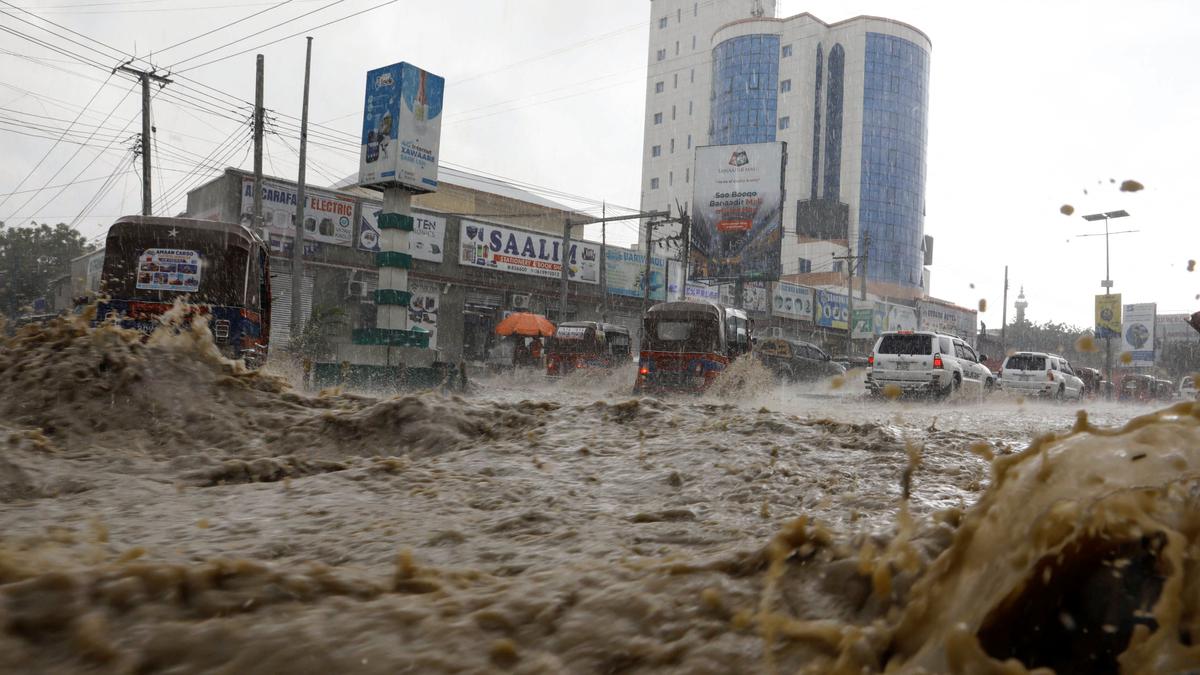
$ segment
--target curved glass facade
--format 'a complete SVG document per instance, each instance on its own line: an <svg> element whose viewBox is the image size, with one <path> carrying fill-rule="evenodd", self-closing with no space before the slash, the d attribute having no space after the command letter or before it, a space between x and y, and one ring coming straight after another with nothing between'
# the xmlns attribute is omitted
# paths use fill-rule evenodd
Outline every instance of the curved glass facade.
<svg viewBox="0 0 1200 675"><path fill-rule="evenodd" d="M859 246L866 235L870 237L869 279L917 288L922 284L923 258L922 254L926 160L929 57L924 49L905 39L878 33L868 33L866 45L860 202L859 207Z"/></svg>
<svg viewBox="0 0 1200 675"><path fill-rule="evenodd" d="M710 144L725 144L769 142L776 140L778 86L778 72L780 53L780 40L778 35L743 35L725 41L713 48L713 58Z"/></svg>
<svg viewBox="0 0 1200 675"><path fill-rule="evenodd" d="M841 44L835 44L830 51L828 66L829 70L826 111L827 123L825 156L823 197L828 200L840 201L841 157L842 147L842 126L844 95L844 75L845 59L844 50Z"/></svg>
<svg viewBox="0 0 1200 675"><path fill-rule="evenodd" d="M818 196L818 183L820 167L821 110L821 99L823 79L823 69L824 65L822 44L818 43L816 53L815 83L813 108L814 118L812 148L811 189L810 200L816 200Z"/></svg>

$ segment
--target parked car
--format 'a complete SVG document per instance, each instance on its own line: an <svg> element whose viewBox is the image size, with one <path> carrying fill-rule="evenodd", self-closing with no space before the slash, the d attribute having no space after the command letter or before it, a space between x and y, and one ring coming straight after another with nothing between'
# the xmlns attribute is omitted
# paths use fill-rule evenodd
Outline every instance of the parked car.
<svg viewBox="0 0 1200 675"><path fill-rule="evenodd" d="M762 364L770 370L778 377L787 381L809 381L843 374L847 371L843 366L833 361L825 352L815 345L802 341L783 338L767 338L758 340L753 352Z"/></svg>
<svg viewBox="0 0 1200 675"><path fill-rule="evenodd" d="M1067 360L1058 355L1041 352L1017 352L1007 357L1001 369L998 381L1001 388L1005 391L1028 396L1039 396L1057 400L1069 399L1081 400L1084 393L1084 381L1076 375Z"/></svg>
<svg viewBox="0 0 1200 675"><path fill-rule="evenodd" d="M868 365L868 357L855 355L851 356L841 355L837 355L832 357L833 362L840 364L845 370L860 369L865 369Z"/></svg>
<svg viewBox="0 0 1200 675"><path fill-rule="evenodd" d="M1102 374L1099 370L1088 367L1073 367L1075 373L1083 382L1083 397L1093 398L1103 395L1105 391L1105 381Z"/></svg>
<svg viewBox="0 0 1200 675"><path fill-rule="evenodd" d="M982 362L987 357L978 355L973 348L956 336L928 331L890 331L882 334L877 340L868 361L866 384L869 393L878 394L891 385L897 387L904 394L925 394L944 397L963 386L983 393L991 390L995 380L993 374Z"/></svg>
<svg viewBox="0 0 1200 675"><path fill-rule="evenodd" d="M1120 387L1119 400L1131 402L1149 402L1155 400L1157 393L1155 380L1151 376L1142 374L1130 374L1122 378Z"/></svg>
<svg viewBox="0 0 1200 675"><path fill-rule="evenodd" d="M1192 376L1184 376L1181 380L1179 387L1179 396L1186 400L1200 400L1200 395L1198 395L1198 391L1195 380Z"/></svg>
<svg viewBox="0 0 1200 675"><path fill-rule="evenodd" d="M1170 401L1174 399L1176 395L1176 389L1174 385L1170 380L1161 378L1155 378L1155 392L1157 400L1166 401Z"/></svg>

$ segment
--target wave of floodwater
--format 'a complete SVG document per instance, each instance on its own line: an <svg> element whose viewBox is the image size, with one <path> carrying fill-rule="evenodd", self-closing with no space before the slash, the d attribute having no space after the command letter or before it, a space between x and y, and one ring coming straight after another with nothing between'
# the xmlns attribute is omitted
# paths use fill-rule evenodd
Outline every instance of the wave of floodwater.
<svg viewBox="0 0 1200 675"><path fill-rule="evenodd" d="M1200 529L1196 508L1200 407L1189 403L1133 419L1129 408L1098 404L1076 419L1073 407L994 399L931 404L867 401L859 379L783 386L761 379L748 364L741 385L701 397L633 398L632 368L551 381L531 372L479 379L464 397L428 392L385 399L336 390L308 396L268 373L250 372L218 355L204 326L143 341L124 331L57 322L23 329L0 347L0 653L12 672L588 672L621 673L882 672L887 669L932 672L1169 672L1196 666Z"/></svg>

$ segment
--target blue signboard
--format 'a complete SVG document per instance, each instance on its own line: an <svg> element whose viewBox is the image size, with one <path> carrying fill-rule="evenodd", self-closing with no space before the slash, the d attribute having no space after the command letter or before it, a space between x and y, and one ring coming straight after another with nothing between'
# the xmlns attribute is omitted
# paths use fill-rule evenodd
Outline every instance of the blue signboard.
<svg viewBox="0 0 1200 675"><path fill-rule="evenodd" d="M848 296L823 290L816 290L814 307L815 313L815 323L819 326L845 330L848 326L849 316Z"/></svg>
<svg viewBox="0 0 1200 675"><path fill-rule="evenodd" d="M441 118L445 81L440 77L404 62L369 71L367 76L360 160L359 185L402 186L415 191L427 192L436 190Z"/></svg>

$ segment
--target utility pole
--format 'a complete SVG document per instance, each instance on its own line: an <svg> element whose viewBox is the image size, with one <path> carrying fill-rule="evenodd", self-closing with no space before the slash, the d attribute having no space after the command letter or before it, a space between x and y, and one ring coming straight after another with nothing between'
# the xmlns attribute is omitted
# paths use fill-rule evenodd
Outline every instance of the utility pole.
<svg viewBox="0 0 1200 675"><path fill-rule="evenodd" d="M140 80L142 88L142 125L141 142L142 164L142 215L148 216L152 214L151 157L150 81L155 80L161 87L173 82L169 79L156 74L155 70L141 71L130 67L126 64L116 67L113 72L120 71L128 73L136 77Z"/></svg>
<svg viewBox="0 0 1200 675"><path fill-rule="evenodd" d="M600 282L602 297L602 322L608 322L608 298L606 268L607 264L606 233L606 202L602 201L602 217L601 221L602 229L602 236L600 260Z"/></svg>
<svg viewBox="0 0 1200 675"><path fill-rule="evenodd" d="M300 334L304 321L301 298L304 267L303 258L304 243L305 179L309 90L312 38L307 36L306 56L300 136L299 161L296 210L294 218L294 234L292 264L291 337L294 341Z"/></svg>
<svg viewBox="0 0 1200 675"><path fill-rule="evenodd" d="M1000 336L1001 344L1001 362L1007 355L1006 335L1007 315L1007 299L1009 287L1008 274L1008 267L1006 264L1004 275L1003 298L1001 334Z"/></svg>
<svg viewBox="0 0 1200 675"><path fill-rule="evenodd" d="M871 238L868 232L864 235L864 239L861 250L861 257L859 274L860 280L860 297L864 302L867 298L867 271Z"/></svg>
<svg viewBox="0 0 1200 675"><path fill-rule="evenodd" d="M832 259L845 261L847 274L847 312L846 355L848 356L852 354L854 320L853 297L853 287L854 267L856 262L861 261L865 261L866 256L862 255L854 256L848 251L847 256L840 256L832 255Z"/></svg>
<svg viewBox="0 0 1200 675"><path fill-rule="evenodd" d="M686 292L690 261L690 228L691 222L689 212L677 202L677 206L680 213L681 237L682 255L681 253L682 269L681 277L679 281L681 296L683 300L687 301L687 296Z"/></svg>
<svg viewBox="0 0 1200 675"><path fill-rule="evenodd" d="M564 228L562 242L562 249L560 257L561 266L560 285L560 308L558 320L560 324L566 320L568 285L569 257L571 237L571 230L572 224L568 215L564 221Z"/></svg>
<svg viewBox="0 0 1200 675"><path fill-rule="evenodd" d="M649 300L649 296L651 265L651 259L652 255L654 230L656 223L652 218L647 223L647 243L645 257L645 266L642 284L643 286L643 304L642 311L644 315Z"/></svg>
<svg viewBox="0 0 1200 675"><path fill-rule="evenodd" d="M258 54L256 61L256 86L254 120L254 172L252 230L261 234L262 230L262 179L263 161L264 85L264 55Z"/></svg>

